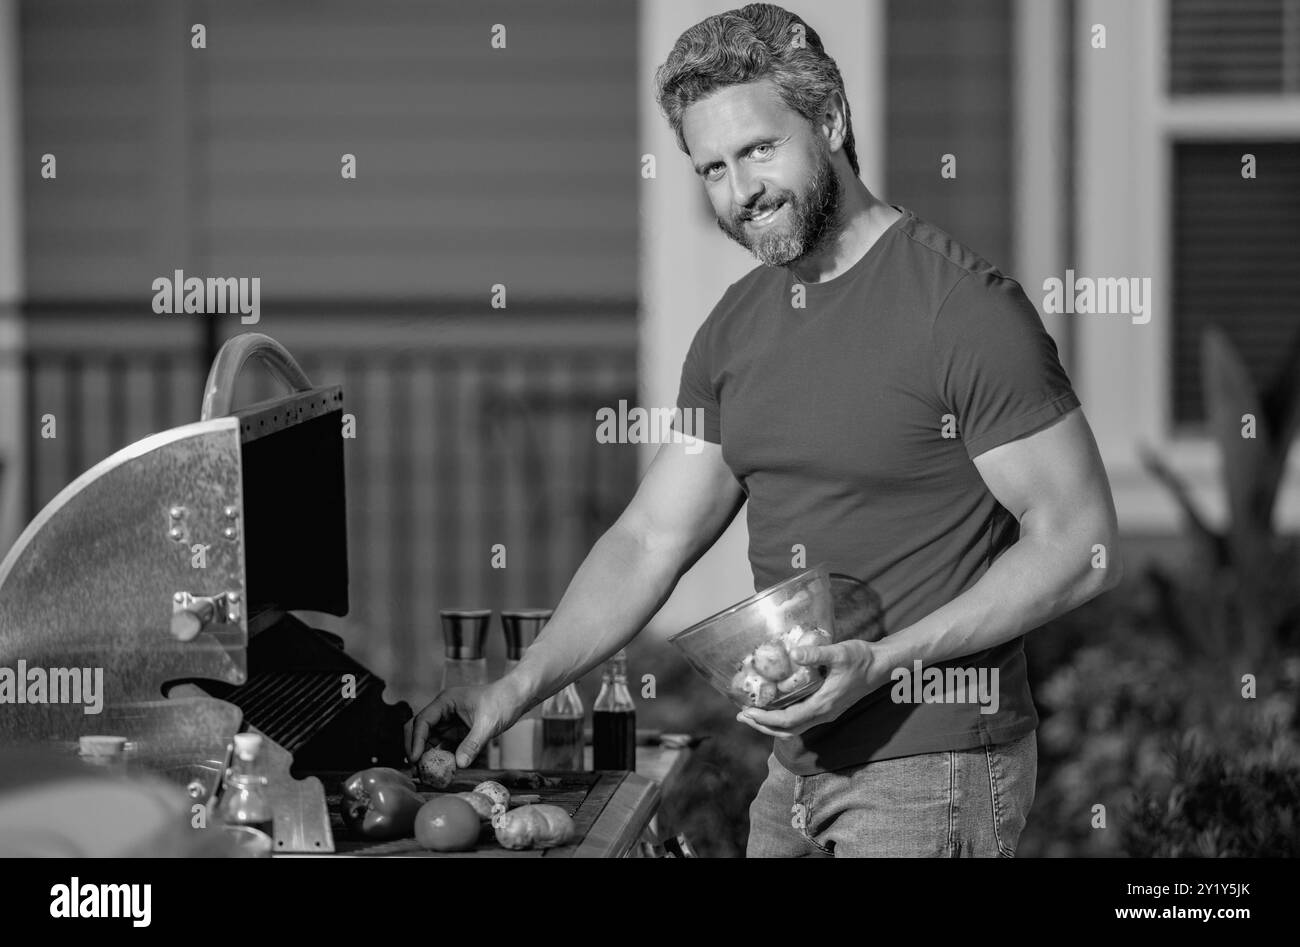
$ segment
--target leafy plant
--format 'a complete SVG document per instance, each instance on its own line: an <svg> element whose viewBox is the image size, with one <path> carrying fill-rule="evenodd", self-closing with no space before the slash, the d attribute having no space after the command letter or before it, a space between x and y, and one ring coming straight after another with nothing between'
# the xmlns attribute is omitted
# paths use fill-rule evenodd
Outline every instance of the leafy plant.
<svg viewBox="0 0 1300 947"><path fill-rule="evenodd" d="M1209 427L1218 449L1227 518L1222 529L1212 528L1182 478L1147 448L1142 461L1181 506L1193 557L1176 570L1152 565L1114 592L1055 622L1067 630L1066 639L1087 641L1034 686L1044 713L1040 729L1040 786L1021 853L1056 855L1257 855L1294 853L1295 791L1300 772L1297 700L1300 676L1300 555L1295 538L1277 535L1272 522L1289 448L1300 426L1300 335L1276 381L1260 394L1222 331L1211 328L1201 342ZM1112 832L1092 828L1092 806L1104 803ZM1246 672L1255 677L1258 696L1250 700L1240 692ZM1255 438L1242 437L1247 414L1255 418Z"/></svg>
<svg viewBox="0 0 1300 947"><path fill-rule="evenodd" d="M692 752L681 772L664 784L659 817L661 836L684 835L700 857L744 857L749 829L749 805L767 773L767 763L772 740L735 720L735 708L695 674L677 653L660 644L657 648L647 647L637 654L637 666L656 673L658 697L644 703L648 722L670 732L688 732L706 739Z"/></svg>
<svg viewBox="0 0 1300 947"><path fill-rule="evenodd" d="M1140 451L1144 465L1168 489L1183 512L1199 568L1182 581L1157 570L1151 574L1170 629L1183 640L1218 658L1231 654L1255 664L1275 642L1295 646L1300 623L1300 548L1293 537L1278 536L1273 527L1273 518L1290 448L1300 428L1300 333L1295 340L1276 379L1261 392L1252 381L1246 367L1222 330L1210 327L1202 338L1202 375L1205 385L1208 428L1217 446L1227 517L1224 530L1215 530L1194 501L1184 480L1147 447ZM1249 417L1254 419L1254 437L1242 436Z"/></svg>
<svg viewBox="0 0 1300 947"><path fill-rule="evenodd" d="M1136 800L1131 818L1124 823L1124 846L1128 854L1138 857L1300 857L1300 769L1281 760L1245 763L1220 750L1205 747L1194 735L1188 735L1173 752L1173 786L1155 791L1142 791Z"/></svg>

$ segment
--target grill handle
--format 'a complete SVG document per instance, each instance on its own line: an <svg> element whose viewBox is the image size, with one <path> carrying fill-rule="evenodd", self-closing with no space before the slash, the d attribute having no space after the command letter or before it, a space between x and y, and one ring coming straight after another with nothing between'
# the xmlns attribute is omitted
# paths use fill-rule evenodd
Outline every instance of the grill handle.
<svg viewBox="0 0 1300 947"><path fill-rule="evenodd" d="M252 358L257 358L282 382L294 391L310 390L313 386L302 369L293 357L280 343L262 333L244 333L230 339L222 346L213 362L205 384L204 395L200 419L204 421L230 415L237 377L246 362Z"/></svg>

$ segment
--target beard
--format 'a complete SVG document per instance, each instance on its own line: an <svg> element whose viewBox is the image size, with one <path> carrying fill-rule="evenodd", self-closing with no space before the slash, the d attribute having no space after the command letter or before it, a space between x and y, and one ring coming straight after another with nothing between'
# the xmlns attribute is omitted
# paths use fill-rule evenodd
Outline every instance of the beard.
<svg viewBox="0 0 1300 947"><path fill-rule="evenodd" d="M840 183L831 163L829 151L824 150L819 161L799 194L789 190L766 194L748 211L743 211L729 219L717 218L718 227L732 239L754 255L761 263L771 266L787 266L817 250L836 232L842 194ZM784 224L776 223L752 234L745 226L747 219L783 204L789 207L789 220Z"/></svg>

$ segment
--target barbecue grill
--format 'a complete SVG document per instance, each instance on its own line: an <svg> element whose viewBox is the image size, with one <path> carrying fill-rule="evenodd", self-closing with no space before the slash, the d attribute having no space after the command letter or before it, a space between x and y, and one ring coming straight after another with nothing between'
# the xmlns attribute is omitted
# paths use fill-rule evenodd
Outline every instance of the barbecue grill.
<svg viewBox="0 0 1300 947"><path fill-rule="evenodd" d="M103 668L103 712L88 716L84 703L27 703L0 707L0 742L75 745L81 735L112 733L129 737L130 766L162 774L211 807L217 796L233 734L246 728L262 733L278 853L414 853L414 845L372 846L345 836L334 805L338 784L351 771L374 765L405 767L403 728L412 715L410 705L385 703L383 681L345 653L342 638L303 623L294 609L344 616L349 608L342 428L343 395L339 386L314 387L286 349L265 335L249 333L227 341L211 366L199 422L156 433L115 453L74 480L43 509L0 562L0 666L54 669ZM632 773L577 773L540 780L533 774L511 774L541 795L568 806L582 833L568 854L625 854L657 808L657 787ZM291 390L284 396L232 411L235 378L249 359L258 360Z"/></svg>

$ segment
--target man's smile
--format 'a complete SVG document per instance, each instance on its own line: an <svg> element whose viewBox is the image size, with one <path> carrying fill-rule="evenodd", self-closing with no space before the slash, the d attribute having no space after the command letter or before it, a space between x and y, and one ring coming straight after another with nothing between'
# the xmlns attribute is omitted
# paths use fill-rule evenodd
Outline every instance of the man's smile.
<svg viewBox="0 0 1300 947"><path fill-rule="evenodd" d="M783 200L778 204L760 213L745 218L745 222L752 227L761 229L771 223L779 212L786 206L787 202Z"/></svg>

